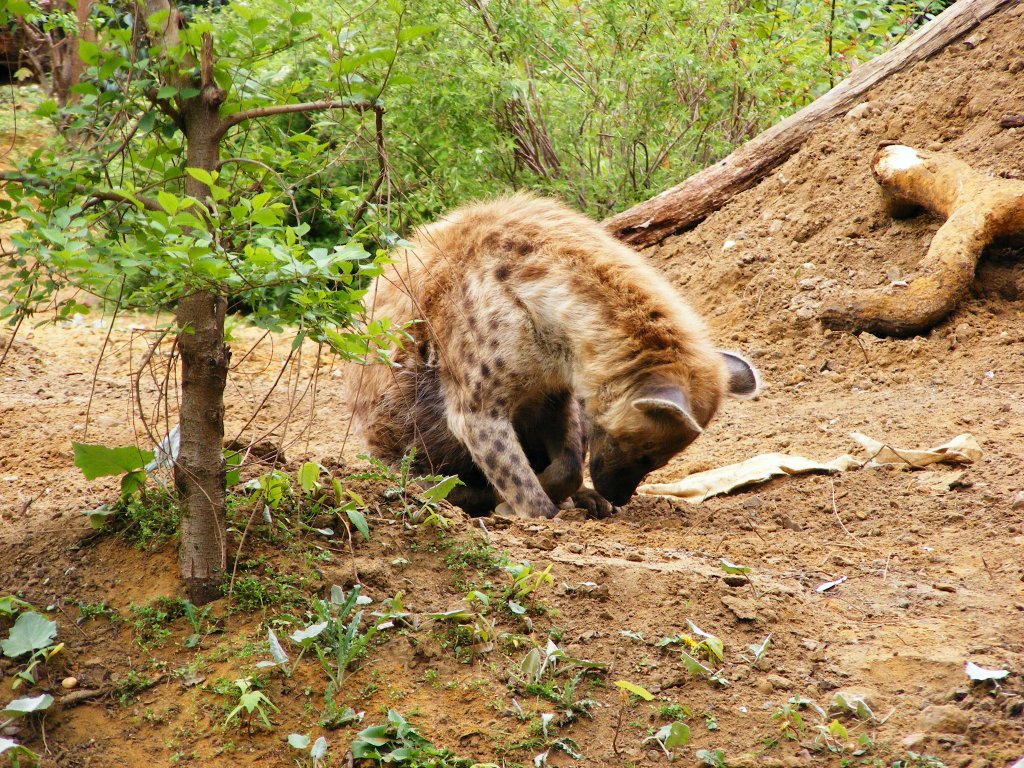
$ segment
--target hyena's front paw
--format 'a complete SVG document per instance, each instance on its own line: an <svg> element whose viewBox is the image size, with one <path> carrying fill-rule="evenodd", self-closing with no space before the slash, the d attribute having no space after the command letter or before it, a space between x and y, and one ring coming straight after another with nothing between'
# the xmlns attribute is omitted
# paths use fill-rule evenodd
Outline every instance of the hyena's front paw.
<svg viewBox="0 0 1024 768"><path fill-rule="evenodd" d="M536 510L532 510L528 512L517 513L511 505L506 502L501 502L494 510L494 515L498 517L511 518L516 518L516 517L528 519L545 518L553 518L559 509L552 504L550 509Z"/></svg>
<svg viewBox="0 0 1024 768"><path fill-rule="evenodd" d="M586 510L588 518L600 519L609 516L614 510L613 505L595 490L587 487L581 487L571 498L574 505L578 508Z"/></svg>

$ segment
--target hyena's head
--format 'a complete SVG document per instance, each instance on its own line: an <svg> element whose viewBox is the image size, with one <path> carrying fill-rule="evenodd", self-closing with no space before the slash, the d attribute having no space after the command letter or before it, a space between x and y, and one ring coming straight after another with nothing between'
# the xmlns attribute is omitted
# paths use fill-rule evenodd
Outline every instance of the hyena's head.
<svg viewBox="0 0 1024 768"><path fill-rule="evenodd" d="M752 398L759 391L760 383L756 369L741 356L728 352L718 352L715 361L709 361L707 375L681 377L671 375L670 371L652 373L644 377L601 413L590 415L590 474L597 492L616 506L625 504L648 473L665 465L699 436L714 414L723 394Z"/></svg>

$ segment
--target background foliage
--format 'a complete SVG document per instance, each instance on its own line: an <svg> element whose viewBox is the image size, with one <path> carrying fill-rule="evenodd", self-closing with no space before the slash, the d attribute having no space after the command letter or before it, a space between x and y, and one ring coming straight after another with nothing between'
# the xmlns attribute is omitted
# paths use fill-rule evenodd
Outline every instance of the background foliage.
<svg viewBox="0 0 1024 768"><path fill-rule="evenodd" d="M138 23L131 4L96 5L90 21L96 40L79 43L86 72L66 107L48 99L36 111L62 129L20 167L40 183L8 192L15 200L2 202L11 216L33 223L20 237L4 314L10 321L67 282L134 308L168 306L190 285L215 287L268 326L295 322L325 339L329 327L343 326L357 307L362 271L401 233L465 200L523 187L559 195L599 218L624 209L719 159L745 140L824 93L859 62L882 52L948 3L940 0L891 3L880 0L463 0L421 0L406 7L394 0L355 7L337 0L297 0L283 13L277 0L188 5L192 18L185 44L197 48L202 31L213 31L217 46L217 82L230 93L223 113L265 104L315 100L325 93L385 107L383 133L369 110L283 115L246 123L224 140L225 163L214 187L215 206L198 216L216 236L198 243L193 234L199 208L184 198L183 135L158 107L175 96L146 56L132 53ZM101 203L83 194L92 189L156 195L164 211ZM41 26L73 26L71 13L42 12L32 1L17 0ZM336 346L359 346L350 338L333 337ZM79 305L65 300L61 312L72 313Z"/></svg>

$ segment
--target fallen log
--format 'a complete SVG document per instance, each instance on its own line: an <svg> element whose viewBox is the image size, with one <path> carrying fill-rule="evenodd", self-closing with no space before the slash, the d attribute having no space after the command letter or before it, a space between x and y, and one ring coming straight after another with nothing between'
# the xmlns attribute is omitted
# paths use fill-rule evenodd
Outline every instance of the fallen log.
<svg viewBox="0 0 1024 768"><path fill-rule="evenodd" d="M891 75L933 55L975 27L990 15L1012 8L1024 0L959 0L905 41L890 51L862 65L834 88L808 106L760 134L727 157L659 195L605 220L603 224L613 235L635 247L654 245L669 236L693 227L737 194L754 185L798 150L809 136L823 124L849 111L867 91Z"/></svg>
<svg viewBox="0 0 1024 768"><path fill-rule="evenodd" d="M872 162L872 173L886 191L886 203L890 213L901 216L920 206L947 219L934 236L917 275L904 284L896 282L887 289L861 291L824 307L818 315L826 328L851 331L865 330L877 335L908 336L927 330L946 317L966 294L973 279L975 268L984 248L995 239L1024 235L1024 181L996 178L977 172L964 162L950 155L923 151L903 145L891 144L880 147Z"/></svg>

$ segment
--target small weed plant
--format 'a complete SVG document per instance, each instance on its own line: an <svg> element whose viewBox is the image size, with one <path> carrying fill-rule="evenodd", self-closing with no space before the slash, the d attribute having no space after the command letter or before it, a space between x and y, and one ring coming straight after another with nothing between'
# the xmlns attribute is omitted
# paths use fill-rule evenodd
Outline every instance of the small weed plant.
<svg viewBox="0 0 1024 768"><path fill-rule="evenodd" d="M228 726L234 721L243 719L247 730L251 731L251 726L254 715L258 715L267 728L274 728L268 717L268 711L278 712L279 710L262 691L256 689L251 678L241 678L233 681L238 690L238 704L228 714L223 725Z"/></svg>
<svg viewBox="0 0 1024 768"><path fill-rule="evenodd" d="M496 768L488 764L475 763L471 760L457 757L450 750L438 748L417 732L404 716L390 708L385 723L367 728L357 734L350 748L352 756L357 761L364 760L371 764L386 764L395 768Z"/></svg>
<svg viewBox="0 0 1024 768"><path fill-rule="evenodd" d="M457 476L427 475L414 475L412 470L416 451L412 451L402 458L397 471L378 459L365 455L358 457L371 464L371 470L351 476L351 479L372 480L391 484L385 492L385 498L396 501L400 506L396 514L410 527L425 524L447 529L451 521L440 513L440 504L461 481Z"/></svg>

